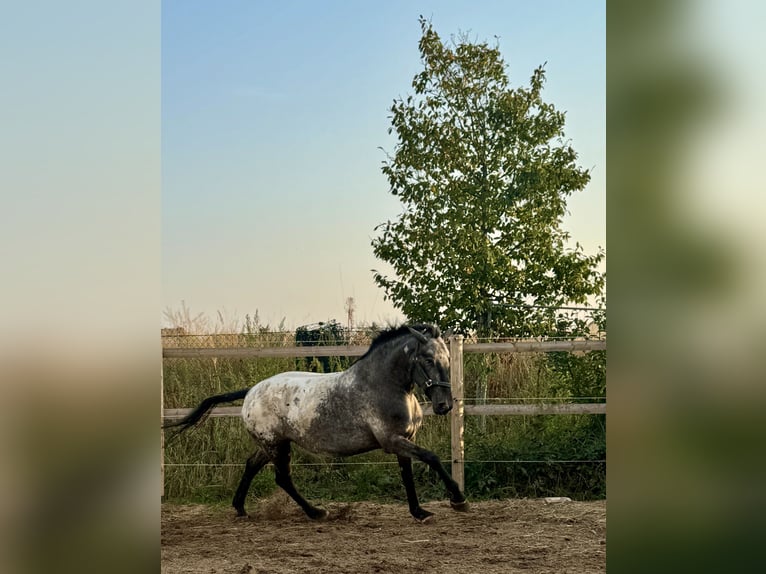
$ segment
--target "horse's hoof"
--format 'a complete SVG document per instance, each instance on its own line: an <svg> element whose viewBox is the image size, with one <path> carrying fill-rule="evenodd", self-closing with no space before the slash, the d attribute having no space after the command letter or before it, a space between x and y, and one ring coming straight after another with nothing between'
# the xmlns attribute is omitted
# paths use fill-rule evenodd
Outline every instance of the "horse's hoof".
<svg viewBox="0 0 766 574"><path fill-rule="evenodd" d="M429 522L434 516L434 514L430 512L426 511L420 508L417 512L413 513L413 516L418 522L423 523Z"/></svg>
<svg viewBox="0 0 766 574"><path fill-rule="evenodd" d="M325 509L317 508L312 513L308 515L311 520L318 521L323 521L327 519L330 513Z"/></svg>
<svg viewBox="0 0 766 574"><path fill-rule="evenodd" d="M469 505L468 501L463 500L465 501L459 502L450 502L450 505L453 510L460 512L468 512L469 510Z"/></svg>

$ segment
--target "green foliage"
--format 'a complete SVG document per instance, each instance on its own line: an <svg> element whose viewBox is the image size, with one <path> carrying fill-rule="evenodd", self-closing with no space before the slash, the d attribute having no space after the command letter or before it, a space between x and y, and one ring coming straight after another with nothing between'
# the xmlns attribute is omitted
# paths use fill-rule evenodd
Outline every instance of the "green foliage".
<svg viewBox="0 0 766 574"><path fill-rule="evenodd" d="M414 95L394 100L391 110L391 129L398 137L395 153L384 162L382 170L389 180L391 192L405 204L401 218L377 226L382 233L371 241L375 256L393 266L395 278L374 271L374 279L387 296L412 321L436 321L442 328L519 336L547 334L552 326L552 313L539 307L555 308L570 303L582 303L602 290L603 278L596 269L605 254L585 255L579 245L574 250L564 247L569 235L560 228L568 196L586 186L591 175L576 165L577 153L563 140L565 115L541 98L546 73L541 66L532 73L529 87L511 89L500 50L485 43L470 43L464 38L446 45L428 22L421 18L422 37L419 46L424 69L413 78Z"/></svg>
<svg viewBox="0 0 766 574"><path fill-rule="evenodd" d="M593 351L579 355L563 352L550 353L548 360L550 370L551 388L560 396L572 397L572 402L593 402L593 397L604 397L606 393L606 351Z"/></svg>
<svg viewBox="0 0 766 574"><path fill-rule="evenodd" d="M561 396L572 397L574 402L590 402L592 397L606 397L606 351L595 351L586 353L553 352L546 355L547 365L550 371L551 388ZM591 324L601 333L606 332L605 298L602 298L601 305L588 319L560 314L558 318L554 335L559 338L589 338Z"/></svg>
<svg viewBox="0 0 766 574"><path fill-rule="evenodd" d="M602 498L606 495L605 472L606 435L603 415L574 416L488 417L483 429L478 417L468 417L466 428L466 490L476 498L566 496L576 499Z"/></svg>

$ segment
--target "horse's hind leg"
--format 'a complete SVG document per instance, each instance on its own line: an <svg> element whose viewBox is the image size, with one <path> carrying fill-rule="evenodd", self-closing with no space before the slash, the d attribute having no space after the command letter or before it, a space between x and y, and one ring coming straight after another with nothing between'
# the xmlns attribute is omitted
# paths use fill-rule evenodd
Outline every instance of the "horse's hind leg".
<svg viewBox="0 0 766 574"><path fill-rule="evenodd" d="M276 456L274 460L276 482L303 510L310 519L319 520L326 518L328 514L326 510L315 507L305 500L297 491L292 481L290 468L291 452L291 443L288 441L278 444Z"/></svg>
<svg viewBox="0 0 766 574"><path fill-rule="evenodd" d="M234 496L232 504L236 510L238 516L247 516L244 505L247 494L252 481L255 476L269 460L269 457L259 448L247 461L241 480Z"/></svg>

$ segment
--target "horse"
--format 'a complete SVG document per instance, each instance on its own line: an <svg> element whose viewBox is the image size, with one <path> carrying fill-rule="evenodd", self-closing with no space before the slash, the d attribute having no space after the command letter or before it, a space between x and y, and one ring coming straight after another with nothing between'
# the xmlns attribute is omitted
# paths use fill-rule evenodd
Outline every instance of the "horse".
<svg viewBox="0 0 766 574"><path fill-rule="evenodd" d="M447 415L453 405L449 380L449 352L437 326L428 324L394 326L378 334L366 352L346 370L333 373L283 372L241 390L208 397L183 419L165 424L164 428L176 427L179 433L202 422L215 405L243 399L242 419L256 446L255 452L248 458L232 503L239 517L247 517L245 501L252 479L269 462L273 462L276 483L298 504L311 520L324 520L329 512L311 504L300 495L292 481L290 467L292 442L312 453L344 457L380 449L387 453L396 455L411 515L422 523L434 516L420 506L412 474L412 459L420 460L436 472L449 492L451 509L467 512L469 504L459 486L445 469L437 455L413 442L424 416L414 392L418 386L430 401L435 415Z"/></svg>

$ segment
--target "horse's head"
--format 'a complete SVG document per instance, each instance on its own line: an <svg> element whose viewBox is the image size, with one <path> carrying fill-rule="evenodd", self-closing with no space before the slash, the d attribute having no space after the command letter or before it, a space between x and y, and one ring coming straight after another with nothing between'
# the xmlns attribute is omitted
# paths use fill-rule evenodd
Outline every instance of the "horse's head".
<svg viewBox="0 0 766 574"><path fill-rule="evenodd" d="M446 415L453 407L449 373L450 369L449 363L450 359L448 349L437 327L424 328L408 328L413 337L404 348L411 360L411 378L414 384L420 387L431 402L434 413L438 415Z"/></svg>

